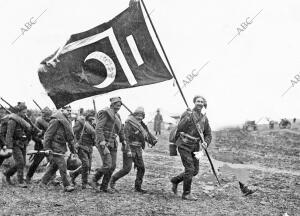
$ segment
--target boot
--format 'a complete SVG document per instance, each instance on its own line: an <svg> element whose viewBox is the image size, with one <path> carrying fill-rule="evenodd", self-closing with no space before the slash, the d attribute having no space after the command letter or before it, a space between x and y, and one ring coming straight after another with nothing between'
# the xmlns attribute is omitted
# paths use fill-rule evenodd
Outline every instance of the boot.
<svg viewBox="0 0 300 216"><path fill-rule="evenodd" d="M66 192L71 192L75 190L76 189L72 186L69 185L65 187L64 190Z"/></svg>
<svg viewBox="0 0 300 216"><path fill-rule="evenodd" d="M147 191L142 189L140 185L136 185L135 188L135 192L138 192L143 194L148 192Z"/></svg>
<svg viewBox="0 0 300 216"><path fill-rule="evenodd" d="M143 194L147 193L147 190L145 190L141 188L135 188L135 192L138 192Z"/></svg>
<svg viewBox="0 0 300 216"><path fill-rule="evenodd" d="M76 177L74 173L70 173L71 181L71 182L75 187L76 183Z"/></svg>
<svg viewBox="0 0 300 216"><path fill-rule="evenodd" d="M175 183L171 182L172 184L172 191L176 196L177 194L177 192L178 190L177 191L178 183Z"/></svg>
<svg viewBox="0 0 300 216"><path fill-rule="evenodd" d="M19 182L18 187L23 188L28 188L28 185L23 182L21 183L20 184Z"/></svg>
<svg viewBox="0 0 300 216"><path fill-rule="evenodd" d="M100 192L99 187L98 189L99 185L98 182L93 179L89 184L95 191L96 189L96 192Z"/></svg>
<svg viewBox="0 0 300 216"><path fill-rule="evenodd" d="M190 193L188 194L183 194L182 197L183 200L193 201L197 201L197 198L195 197Z"/></svg>
<svg viewBox="0 0 300 216"><path fill-rule="evenodd" d="M114 190L115 190L116 180L115 182L114 178L111 178L110 184L110 188Z"/></svg>
<svg viewBox="0 0 300 216"><path fill-rule="evenodd" d="M25 179L26 184L31 184L31 177L27 176L26 177L26 181Z"/></svg>
<svg viewBox="0 0 300 216"><path fill-rule="evenodd" d="M15 184L11 181L10 176L9 176L5 173L3 173L3 176L2 181L5 182L10 185L14 185Z"/></svg>
<svg viewBox="0 0 300 216"><path fill-rule="evenodd" d="M117 191L114 190L110 190L106 187L103 187L101 184L100 191L101 192L113 194Z"/></svg>
<svg viewBox="0 0 300 216"><path fill-rule="evenodd" d="M84 183L83 185L82 183L82 188L83 190L88 189L94 189L88 184Z"/></svg>

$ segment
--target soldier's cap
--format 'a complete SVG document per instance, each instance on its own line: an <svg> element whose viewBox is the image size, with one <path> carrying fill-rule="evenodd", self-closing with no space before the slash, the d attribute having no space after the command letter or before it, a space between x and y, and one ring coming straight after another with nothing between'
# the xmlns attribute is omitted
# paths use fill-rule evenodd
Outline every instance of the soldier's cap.
<svg viewBox="0 0 300 216"><path fill-rule="evenodd" d="M71 110L71 106L69 105L67 105L60 108L63 110L70 108Z"/></svg>
<svg viewBox="0 0 300 216"><path fill-rule="evenodd" d="M117 102L121 102L122 104L121 97L114 97L110 98L111 105L112 104L117 103Z"/></svg>
<svg viewBox="0 0 300 216"><path fill-rule="evenodd" d="M204 97L200 95L196 95L195 97L194 95L193 102L194 104L198 98L202 98L204 102L204 107L207 108L207 101Z"/></svg>
<svg viewBox="0 0 300 216"><path fill-rule="evenodd" d="M26 102L18 102L17 106L15 106L15 109L19 112L23 111L23 110L27 109L27 107L25 103Z"/></svg>
<svg viewBox="0 0 300 216"><path fill-rule="evenodd" d="M47 106L43 109L41 110L43 111L41 111L44 116L51 116L52 114L52 110L48 107Z"/></svg>
<svg viewBox="0 0 300 216"><path fill-rule="evenodd" d="M91 117L95 117L95 111L91 110L90 111L86 111L84 115L85 115L85 119L87 120Z"/></svg>
<svg viewBox="0 0 300 216"><path fill-rule="evenodd" d="M145 112L143 107L137 107L133 113L133 115L143 114L141 115L145 116Z"/></svg>

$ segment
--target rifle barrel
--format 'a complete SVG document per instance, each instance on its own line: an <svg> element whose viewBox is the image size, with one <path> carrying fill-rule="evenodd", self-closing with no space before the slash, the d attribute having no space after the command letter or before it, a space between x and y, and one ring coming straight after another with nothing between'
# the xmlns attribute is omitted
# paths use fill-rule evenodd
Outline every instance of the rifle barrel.
<svg viewBox="0 0 300 216"><path fill-rule="evenodd" d="M33 101L35 104L40 110L41 112L42 110L41 106L39 106L39 105L33 98Z"/></svg>

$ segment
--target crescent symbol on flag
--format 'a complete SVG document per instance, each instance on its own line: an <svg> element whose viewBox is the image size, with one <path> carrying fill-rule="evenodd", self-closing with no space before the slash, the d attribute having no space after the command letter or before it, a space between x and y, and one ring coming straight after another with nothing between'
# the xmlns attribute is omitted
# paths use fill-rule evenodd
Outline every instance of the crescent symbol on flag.
<svg viewBox="0 0 300 216"><path fill-rule="evenodd" d="M106 79L101 83L93 87L100 88L104 88L108 86L115 80L116 72L116 67L113 61L108 55L104 53L99 51L96 51L91 53L85 58L84 62L85 62L90 59L95 59L99 61L104 65L106 69L107 75Z"/></svg>

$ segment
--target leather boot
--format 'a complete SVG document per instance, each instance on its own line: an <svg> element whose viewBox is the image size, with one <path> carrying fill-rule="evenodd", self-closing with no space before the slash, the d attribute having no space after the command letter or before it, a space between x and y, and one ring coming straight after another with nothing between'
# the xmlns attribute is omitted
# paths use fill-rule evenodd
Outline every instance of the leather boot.
<svg viewBox="0 0 300 216"><path fill-rule="evenodd" d="M179 190L177 190L178 186L178 183L175 183L171 182L172 184L172 192L176 195L177 195L177 191Z"/></svg>
<svg viewBox="0 0 300 216"><path fill-rule="evenodd" d="M182 197L183 200L196 201L197 201L197 198L195 197L190 193L188 194L183 194Z"/></svg>
<svg viewBox="0 0 300 216"><path fill-rule="evenodd" d="M66 192L71 192L75 190L76 189L72 186L69 185L65 187L64 190Z"/></svg>

